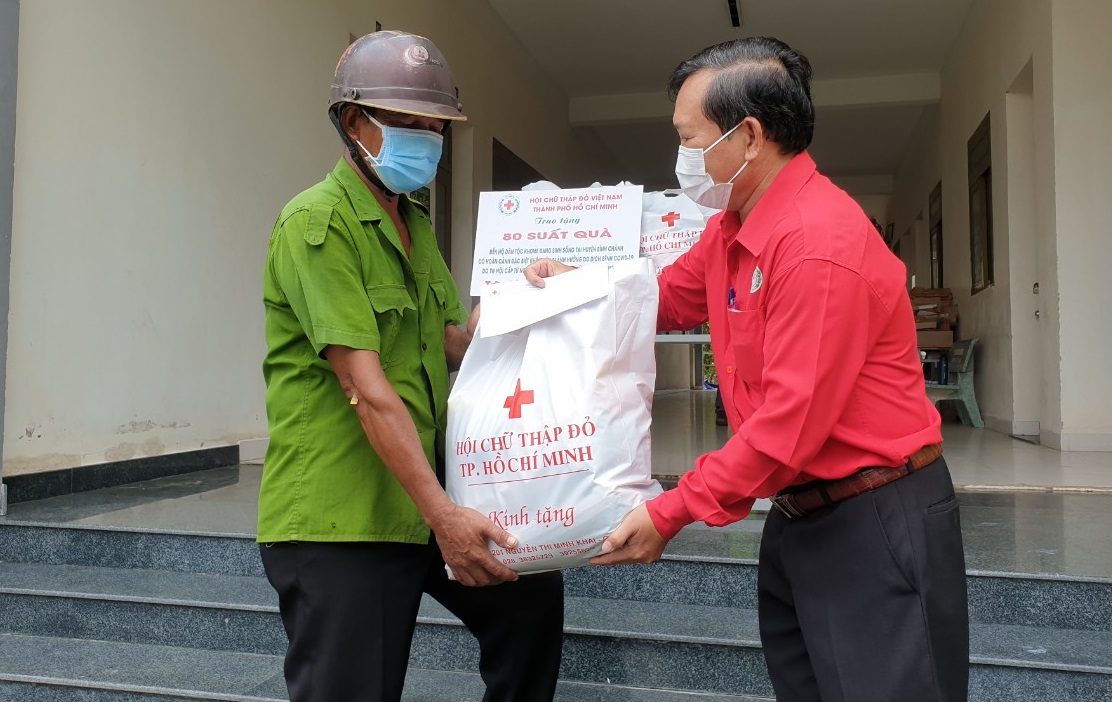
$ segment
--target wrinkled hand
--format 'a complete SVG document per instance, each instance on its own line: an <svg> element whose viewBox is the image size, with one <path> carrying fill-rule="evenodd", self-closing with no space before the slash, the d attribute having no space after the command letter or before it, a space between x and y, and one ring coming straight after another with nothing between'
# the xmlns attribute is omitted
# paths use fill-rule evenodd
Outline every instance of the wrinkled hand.
<svg viewBox="0 0 1112 702"><path fill-rule="evenodd" d="M430 526L434 532L444 560L458 581L467 586L485 586L516 580L519 575L495 559L488 548L488 540L492 540L503 548L511 549L517 547L518 539L499 527L475 510L452 504L441 512Z"/></svg>
<svg viewBox="0 0 1112 702"><path fill-rule="evenodd" d="M601 555L590 560L593 565L611 565L631 563L651 563L659 559L668 542L657 532L646 507L643 503L630 512L621 523L604 541Z"/></svg>
<svg viewBox="0 0 1112 702"><path fill-rule="evenodd" d="M528 265L524 271L526 279L535 286L541 288L545 287L545 283L544 278L550 277L567 272L576 268L551 259L543 258Z"/></svg>

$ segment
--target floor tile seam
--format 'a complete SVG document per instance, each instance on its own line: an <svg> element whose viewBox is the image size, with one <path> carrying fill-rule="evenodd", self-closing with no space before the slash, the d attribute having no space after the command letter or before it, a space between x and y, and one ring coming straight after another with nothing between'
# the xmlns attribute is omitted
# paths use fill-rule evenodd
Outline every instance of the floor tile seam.
<svg viewBox="0 0 1112 702"><path fill-rule="evenodd" d="M984 632L990 635L996 632L1003 634L1013 634L1017 633L1035 635L1048 633L1077 638L1092 638L1097 637L1108 640L1112 646L1112 631L1104 629L1087 629L1053 626L1045 626L991 622L973 622L970 628L978 633Z"/></svg>
<svg viewBox="0 0 1112 702"><path fill-rule="evenodd" d="M714 637L704 637L680 634L611 629L590 628L575 626L565 626L565 634L602 638L644 641L675 644L693 644L707 646L717 646L730 648L761 649L761 642L757 639L737 638L729 639Z"/></svg>
<svg viewBox="0 0 1112 702"><path fill-rule="evenodd" d="M227 603L197 600L186 600L129 595L53 590L38 590L26 588L0 587L0 594L59 599L72 599L94 601L105 601L138 604L148 604L186 608L274 613L279 613L279 608L274 605L263 605L244 603Z"/></svg>
<svg viewBox="0 0 1112 702"><path fill-rule="evenodd" d="M739 700L743 702L776 702L773 698L707 691L670 688L648 687L633 685L609 684L592 681L561 677L558 682L576 686L608 690L615 689L635 691L674 693L694 698L702 697L729 700ZM445 673L456 675L479 676L475 672L459 670L448 670L412 666L408 667L408 672Z"/></svg>
<svg viewBox="0 0 1112 702"><path fill-rule="evenodd" d="M653 641L667 643L709 645L737 648L762 648L761 642L757 639L740 637L732 639L725 639L718 637L703 637L663 632L653 632L596 628L573 625L565 625L564 634L601 638ZM1032 661L1016 658L1000 658L988 656L980 656L972 652L970 658L971 663L1020 667L1061 669L1112 674L1112 667L1094 667L1081 664ZM434 617L421 615L417 620L419 624L460 628L464 626L461 621L453 617ZM986 624L973 622L971 628L1007 626L1019 626L1015 625ZM1107 633L1082 630L1056 629L1054 630L1084 633ZM1027 629L1044 629L1053 627L1020 627Z"/></svg>
<svg viewBox="0 0 1112 702"><path fill-rule="evenodd" d="M1112 487L1098 486L1049 486L1027 485L1001 485L979 484L955 484L955 491L973 493L995 493L1006 492L1076 494L1092 495L1107 495L1112 494Z"/></svg>
<svg viewBox="0 0 1112 702"><path fill-rule="evenodd" d="M0 682L6 682L90 690L133 693L219 702L287 702L278 698L249 696L226 693L179 689L156 686L132 685L89 679L13 674L0 671Z"/></svg>
<svg viewBox="0 0 1112 702"><path fill-rule="evenodd" d="M63 570L100 576L127 576L132 579L139 577L169 577L176 581L191 580L202 585L217 585L223 587L231 587L244 586L248 583L255 584L267 582L265 575L241 575L207 572L170 570L160 568L90 565L75 563L60 563L36 561L5 561L0 558L0 569L7 564L28 570L37 569L49 572Z"/></svg>
<svg viewBox="0 0 1112 702"><path fill-rule="evenodd" d="M725 556L705 556L689 554L674 554L664 553L659 561L666 561L682 563L719 564L734 566L756 567L758 563L757 559L743 558L737 558Z"/></svg>
<svg viewBox="0 0 1112 702"><path fill-rule="evenodd" d="M637 610L638 614L650 610L655 614L661 613L657 601L632 599L623 597L603 597L576 595L565 595L565 609L596 606L603 603L610 610L617 608ZM694 602L669 603L670 612L685 611L691 616L700 615L712 617L717 621L743 613L756 620L757 608L725 605L706 604ZM751 622L739 622L740 626Z"/></svg>
<svg viewBox="0 0 1112 702"><path fill-rule="evenodd" d="M747 638L726 639L717 637L702 637L683 634L675 634L663 632L652 632L595 628L564 624L564 635L630 640L651 641L666 643L708 645L735 648L761 648L759 639ZM464 628L463 622L453 617L433 617L422 615L417 618L417 623L422 625L458 628Z"/></svg>
<svg viewBox="0 0 1112 702"><path fill-rule="evenodd" d="M253 542L257 541L257 534L238 532L215 532L177 529L166 529L155 527L142 527L86 524L76 524L64 522L44 522L29 520L22 520L8 516L0 519L0 527L11 526L22 528L43 528L63 530L144 534L215 538L234 540L248 540Z"/></svg>
<svg viewBox="0 0 1112 702"><path fill-rule="evenodd" d="M131 642L89 638L77 638L8 632L0 632L0 640L7 639L13 639L61 642L71 644L83 644L94 643L117 647L155 649L170 649L180 651L189 651L201 653L225 655L245 659L252 659L283 660L283 655L276 654L256 653L244 651L223 650L166 644Z"/></svg>
<svg viewBox="0 0 1112 702"><path fill-rule="evenodd" d="M1101 585L1112 585L1112 577L1092 575L1076 575L1060 573L1026 573L1011 571L999 571L976 569L966 569L967 577L986 578L995 578L1011 580L1034 580L1048 582L1060 582L1081 583Z"/></svg>
<svg viewBox="0 0 1112 702"><path fill-rule="evenodd" d="M743 695L735 695L730 693L698 690L693 690L672 688L648 687L633 685L619 685L572 679L560 678L560 682L585 687L601 689L618 689L634 691L674 693L692 697L716 698L730 700L740 700L744 702L776 702L774 698Z"/></svg>
<svg viewBox="0 0 1112 702"><path fill-rule="evenodd" d="M970 655L970 663L974 665L1039 670L1051 670L1061 672L1072 672L1112 676L1112 667L1065 663L1050 661L1043 661Z"/></svg>
<svg viewBox="0 0 1112 702"><path fill-rule="evenodd" d="M1030 573L1002 570L966 569L966 577L997 577L1013 579L1027 579L1051 581L1078 582L1112 585L1112 577L1095 575L1080 575L1061 573ZM754 559L737 559L728 557L710 556L698 556L686 554L666 554L659 560L680 563L718 564L734 567L758 567L758 562Z"/></svg>

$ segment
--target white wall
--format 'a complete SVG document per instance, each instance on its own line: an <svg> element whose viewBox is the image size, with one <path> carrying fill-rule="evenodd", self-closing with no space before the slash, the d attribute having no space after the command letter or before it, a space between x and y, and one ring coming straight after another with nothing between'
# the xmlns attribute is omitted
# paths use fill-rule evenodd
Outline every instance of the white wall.
<svg viewBox="0 0 1112 702"><path fill-rule="evenodd" d="M900 232L919 214L927 211L927 197L938 180L942 180L945 285L953 290L961 315L959 328L962 338L978 337L980 345L977 361L977 395L988 426L1008 433L1017 430L1016 422L1039 423L1044 430L1061 427L1060 365L1057 361L1057 257L1052 249L1037 257L1030 231L1014 242L1009 232L1009 218L1017 213L1017 187L1035 200L1027 205L1037 219L1036 229L1053 241L1054 183L1054 132L1051 73L1050 0L987 0L975 4L942 73L942 96L935 125L929 115L917 128L916 143L897 174L892 210ZM972 296L971 292L967 142L984 117L991 112L995 285ZM1009 158L1017 154L1009 147L1006 96L1030 63L1031 111L1026 117L1041 138L1033 153L1015 168L1035 168L1031 186L1009 185ZM1043 341L1039 354L1013 355L1013 316L1033 314L1029 300L1017 294L1032 287L1031 270L1036 257L1043 265L1039 271L1041 314L1038 329L1027 329L1028 342ZM1032 393L1029 384L1042 377L1041 401L1037 416L1029 415ZM929 274L929 258L920 254L917 274L924 282ZM926 227L922 227L917 249L927 252ZM1023 412L1017 413L1018 396L1022 396Z"/></svg>
<svg viewBox="0 0 1112 702"><path fill-rule="evenodd" d="M1062 448L1112 450L1112 380L1108 361L1112 344L1112 311L1109 307L1108 269L1112 258L1112 139L1108 117L1112 112L1112 85L1106 76L1112 64L1112 42L1108 41L1107 28L1112 26L1112 3L1087 0L1055 0L1052 4L1054 113L1054 149L1056 184L1055 227L1059 260L1059 288L1061 303L1061 346Z"/></svg>
<svg viewBox="0 0 1112 702"><path fill-rule="evenodd" d="M928 196L940 179L941 171L939 116L938 107L933 105L925 108L913 132L910 148L898 170L894 181L895 187L890 199L889 216L895 224L897 234L901 239L901 255L911 274L916 275L916 285L929 288L930 276L929 242L926 237L926 227L915 224L920 220L924 223L928 216ZM949 273L945 282L949 284ZM944 244L944 252L949 250Z"/></svg>
<svg viewBox="0 0 1112 702"><path fill-rule="evenodd" d="M1013 434L1040 435L1043 397L1045 391L1042 372L1043 343L1040 326L1043 320L1041 305L1045 299L1039 281L1039 242L1048 235L1038 227L1035 155L1036 146L1034 116L1033 72L1030 63L1005 97L1003 113L1006 159L1005 181L1001 185L1006 192L1007 203L1001 210L1005 217L1009 243L1008 260L1012 312L1010 322L1012 368ZM1034 293L1035 284L1039 284L1039 294Z"/></svg>
<svg viewBox="0 0 1112 702"><path fill-rule="evenodd" d="M889 216L889 211L891 196L887 194L877 194L857 195L850 193L855 200L869 217L873 217L883 225L890 221Z"/></svg>
<svg viewBox="0 0 1112 702"><path fill-rule="evenodd" d="M324 111L332 72L350 34L371 31L376 18L385 26L427 33L444 49L458 77L471 126L458 131L453 264L469 273L474 200L490 180L490 140L495 136L551 177L583 181L600 168L591 145L580 142L566 125L567 101L479 0L395 3L348 0L162 0L39 0L21 5L10 324L7 370L4 475L29 472L226 444L266 433L260 364L264 351L260 281L267 236L283 203L329 171L341 149Z"/></svg>

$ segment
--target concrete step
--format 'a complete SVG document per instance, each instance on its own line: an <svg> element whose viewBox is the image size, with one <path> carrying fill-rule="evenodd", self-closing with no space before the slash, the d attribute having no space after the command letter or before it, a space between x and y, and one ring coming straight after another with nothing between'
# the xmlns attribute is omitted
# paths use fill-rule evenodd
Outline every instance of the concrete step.
<svg viewBox="0 0 1112 702"><path fill-rule="evenodd" d="M256 702L285 699L280 657L163 646L64 638L0 634L0 700L110 700L114 702L134 699L179 700L240 700Z"/></svg>
<svg viewBox="0 0 1112 702"><path fill-rule="evenodd" d="M281 702L287 699L281 673L281 657L149 645L0 634L0 702L181 702L203 700L230 702ZM707 695L681 691L639 689L620 685L560 682L554 702L763 702L770 698L727 695ZM446 700L480 700L484 689L478 674L413 668L409 669L403 702L442 702Z"/></svg>
<svg viewBox="0 0 1112 702"><path fill-rule="evenodd" d="M0 632L49 638L86 639L274 656L284 652L285 642L273 593L262 578L43 564L0 564ZM747 608L577 597L567 598L565 656L562 678L582 682L741 695L772 695L760 649L755 610ZM1094 694L1103 690L1112 696L1112 631L976 623L972 628L973 681L989 690L1013 688L1024 691L1061 682ZM476 671L478 654L474 640L453 616L428 597L422 604L410 662L417 668Z"/></svg>
<svg viewBox="0 0 1112 702"><path fill-rule="evenodd" d="M752 655L760 646L755 610L691 605L660 606L656 603L570 598L567 605L564 678L599 681L602 669L613 682L626 682L622 675L635 675L639 685L679 687L701 691L773 695L762 657ZM970 701L1023 700L1027 702L1092 702L1112 699L1112 632L985 624L973 624L970 633L971 661ZM424 626L418 632L422 651L434 651L447 666L475 666L478 657L465 655L466 646L461 637L445 630L463 627L433 601L422 608Z"/></svg>
<svg viewBox="0 0 1112 702"><path fill-rule="evenodd" d="M568 595L594 598L639 600L670 604L698 604L714 606L755 608L757 604L757 570L756 561L666 554L662 560L653 564L565 570L565 590ZM970 571L967 575L970 620L977 623L1066 628L1099 631L1112 631L1112 579Z"/></svg>
<svg viewBox="0 0 1112 702"><path fill-rule="evenodd" d="M77 527L7 521L0 521L0 562L62 564L245 576L264 576L257 545L251 535L187 533L152 530L136 530L106 527Z"/></svg>
<svg viewBox="0 0 1112 702"><path fill-rule="evenodd" d="M10 523L0 523L0 562L57 564L240 576L262 577L262 567L253 538L248 535L219 535ZM681 533L660 562L649 566L588 567L565 571L566 592L569 596L747 608L756 608L756 564L753 559L721 554L749 552L755 533L708 534L706 530ZM1059 576L970 570L968 580L971 622L1112 632L1112 578ZM717 542L732 538L734 546L723 547ZM715 556L693 555L701 552L719 553Z"/></svg>

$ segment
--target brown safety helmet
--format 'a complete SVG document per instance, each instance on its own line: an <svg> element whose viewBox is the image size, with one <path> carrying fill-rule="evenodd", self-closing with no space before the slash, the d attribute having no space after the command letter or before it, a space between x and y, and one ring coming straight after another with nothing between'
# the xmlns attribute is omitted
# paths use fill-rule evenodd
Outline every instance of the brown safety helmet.
<svg viewBox="0 0 1112 702"><path fill-rule="evenodd" d="M399 31L378 31L364 36L353 42L341 56L336 68L329 103L329 112L335 114L338 105L349 103L414 115L450 120L465 120L446 59L437 47L427 38Z"/></svg>

